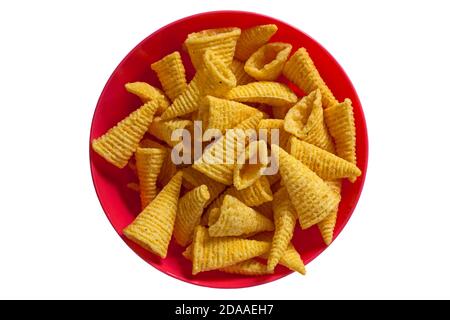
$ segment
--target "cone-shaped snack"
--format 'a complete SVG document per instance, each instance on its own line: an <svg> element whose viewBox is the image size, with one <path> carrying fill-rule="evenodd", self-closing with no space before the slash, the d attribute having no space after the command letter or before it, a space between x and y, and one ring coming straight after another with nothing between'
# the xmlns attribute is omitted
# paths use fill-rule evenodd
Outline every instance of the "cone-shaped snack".
<svg viewBox="0 0 450 320"><path fill-rule="evenodd" d="M249 28L243 30L236 44L235 57L242 61L246 61L256 50L269 41L270 38L276 33L278 29L275 24L269 24L265 25L260 25Z"/></svg>
<svg viewBox="0 0 450 320"><path fill-rule="evenodd" d="M241 33L240 28L220 28L216 29L209 29L189 34L184 44L190 56L192 63L196 70L202 69L203 61L203 56L206 51L210 50L216 54L220 60L228 66L231 64L234 54L237 41Z"/></svg>
<svg viewBox="0 0 450 320"><path fill-rule="evenodd" d="M266 81L260 81L238 86L230 90L225 96L225 98L239 102L260 103L266 104L277 107L293 106L297 101L297 97L293 91L287 86L281 83Z"/></svg>
<svg viewBox="0 0 450 320"><path fill-rule="evenodd" d="M258 126L258 130L266 129L267 140L268 144L276 143L284 149L286 149L288 141L291 135L284 130L284 120L280 119L262 119ZM275 131L278 135L278 141L276 142L271 140L272 134L275 138ZM261 138L261 131L260 136ZM272 129L277 129L275 130Z"/></svg>
<svg viewBox="0 0 450 320"><path fill-rule="evenodd" d="M160 148L144 148L138 147L135 154L136 161L137 173L139 180L141 204L143 210L153 199L154 199L157 193L157 185L156 187L157 178L165 158L167 155L167 150Z"/></svg>
<svg viewBox="0 0 450 320"><path fill-rule="evenodd" d="M234 187L227 189L228 194L233 196L237 198L248 206L257 206L269 201L273 201L273 195L271 191L269 182L266 176L262 176L257 180L250 186L242 190L238 190Z"/></svg>
<svg viewBox="0 0 450 320"><path fill-rule="evenodd" d="M209 213L208 218L208 220L207 225L210 226L214 225L216 223L220 216L220 208L212 208Z"/></svg>
<svg viewBox="0 0 450 320"><path fill-rule="evenodd" d="M182 173L178 172L166 186L161 191L156 197L137 217L134 221L123 230L125 236L137 244L163 258L167 256L167 251L172 234L176 215L178 198L181 186L182 177Z"/></svg>
<svg viewBox="0 0 450 320"><path fill-rule="evenodd" d="M218 219L214 224L209 227L209 235L213 237L234 236L246 235L266 231L272 231L274 227L273 223L264 216L232 196L226 195L220 208L220 214Z"/></svg>
<svg viewBox="0 0 450 320"><path fill-rule="evenodd" d="M336 152L338 156L356 165L356 131L352 105L350 99L345 99L344 102L339 104L324 111L324 115L326 124L327 125L331 135L334 139L336 146Z"/></svg>
<svg viewBox="0 0 450 320"><path fill-rule="evenodd" d="M263 172L267 166L269 162L267 147L267 143L263 140L251 141L243 153L238 156L237 163L234 169L233 180L234 185L237 190L241 190L247 188L256 182L261 176Z"/></svg>
<svg viewBox="0 0 450 320"><path fill-rule="evenodd" d="M284 253L279 262L279 264L291 270L298 272L303 275L307 273L303 262L300 255L292 244L293 243L289 243ZM265 232L267 233L261 233L251 238L258 241L265 241L271 244L272 240L272 234ZM266 252L259 257L267 259L269 256L269 252Z"/></svg>
<svg viewBox="0 0 450 320"><path fill-rule="evenodd" d="M231 69L236 78L236 85L244 85L255 81L255 79L253 78L245 72L244 67L244 63L240 62L239 60L233 59L233 60L230 66Z"/></svg>
<svg viewBox="0 0 450 320"><path fill-rule="evenodd" d="M334 145L331 137L324 122L323 112L321 98L321 94L319 90L315 90L307 96L303 98L287 112L284 122L284 129L298 138L307 142L315 145L330 152L334 152Z"/></svg>
<svg viewBox="0 0 450 320"><path fill-rule="evenodd" d="M292 49L292 45L287 43L277 42L272 42L264 45L251 55L251 57L246 61L244 69L249 75L258 80L272 81L277 79L281 74L285 63Z"/></svg>
<svg viewBox="0 0 450 320"><path fill-rule="evenodd" d="M192 274L196 274L200 272L227 267L263 254L268 251L270 247L270 243L261 241L251 240L234 237L210 237L207 229L201 226L198 226L195 231L193 243L192 255L193 265Z"/></svg>
<svg viewBox="0 0 450 320"><path fill-rule="evenodd" d="M300 140L293 136L290 139L290 154L307 166L324 180L332 180L342 178L355 178L362 174L356 165L320 148L306 142Z"/></svg>
<svg viewBox="0 0 450 320"><path fill-rule="evenodd" d="M187 87L185 69L181 59L180 53L176 51L168 55L167 55L160 60L152 64L151 65L151 69L155 71L162 86L164 90L167 95L172 101L185 91Z"/></svg>
<svg viewBox="0 0 450 320"><path fill-rule="evenodd" d="M285 188L281 188L274 196L272 204L274 214L275 230L269 255L267 264L267 268L269 271L273 271L275 267L279 262L291 240L293 235L297 217L295 210L290 201L289 196Z"/></svg>
<svg viewBox="0 0 450 320"><path fill-rule="evenodd" d="M236 86L236 79L230 68L211 51L209 50L204 53L204 66L198 70L196 74L183 93L179 95L161 116L163 120L171 119L180 116L188 114L197 110L199 102L203 97L207 95L222 96L232 88Z"/></svg>
<svg viewBox="0 0 450 320"><path fill-rule="evenodd" d="M183 172L183 186L190 190L201 185L206 185L209 191L210 197L206 204L207 205L212 201L218 197L220 193L225 190L226 186L212 179L196 170L191 167L187 167L182 170Z"/></svg>
<svg viewBox="0 0 450 320"><path fill-rule="evenodd" d="M192 166L195 169L203 173L214 180L227 185L231 185L233 182L233 172L238 153L245 149L245 147L247 140L245 131L251 129L255 129L262 118L262 113L257 113L244 121L234 128L234 130L227 130L227 133L217 140L205 150L201 158L197 159Z"/></svg>
<svg viewBox="0 0 450 320"><path fill-rule="evenodd" d="M184 257L189 260L192 261L192 254L193 248L193 244L191 243L190 245L186 247L186 248L182 253L183 257Z"/></svg>
<svg viewBox="0 0 450 320"><path fill-rule="evenodd" d="M157 180L158 185L162 187L166 185L172 178L177 172L177 170L176 166L171 159L171 150L167 148L167 154L164 160L159 174Z"/></svg>
<svg viewBox="0 0 450 320"><path fill-rule="evenodd" d="M174 236L178 244L185 246L189 244L192 240L195 227L199 224L202 213L205 206L210 197L207 186L205 185L201 185L185 194L178 202L178 209L175 222L174 231Z"/></svg>
<svg viewBox="0 0 450 320"><path fill-rule="evenodd" d="M321 90L323 107L326 108L336 105L338 102L329 88L321 77L313 62L305 48L300 48L294 53L286 63L283 70L283 75L295 84L307 94L308 94L317 89Z"/></svg>
<svg viewBox="0 0 450 320"><path fill-rule="evenodd" d="M105 133L101 137L97 138L92 141L92 148L107 161L120 168L125 167L135 151L153 119L154 114L159 104L157 100L146 103Z"/></svg>
<svg viewBox="0 0 450 320"><path fill-rule="evenodd" d="M207 96L201 100L199 107L198 114L203 126L203 130L212 129L217 129L224 133L226 129L230 129L233 128L249 117L261 112L256 109L247 105L237 102L209 96Z"/></svg>
<svg viewBox="0 0 450 320"><path fill-rule="evenodd" d="M331 214L330 214L317 224L325 244L330 245L333 239L335 224L336 226L337 216L339 207L339 203ZM342 184L340 178L339 180L325 181L340 197L341 187Z"/></svg>
<svg viewBox="0 0 450 320"><path fill-rule="evenodd" d="M157 138L162 141L166 142L169 146L173 146L177 145L180 141L180 139L172 140L172 132L177 129L186 129L192 126L192 121L188 120L178 119L174 119L163 121L158 116L150 125L148 131L149 133Z"/></svg>
<svg viewBox="0 0 450 320"><path fill-rule="evenodd" d="M162 114L166 110L170 104L170 102L163 92L159 89L145 82L133 82L131 83L125 83L125 87L128 92L134 94L140 98L143 103L149 102L153 100L159 100L159 105L157 110L155 114L158 115Z"/></svg>
<svg viewBox="0 0 450 320"><path fill-rule="evenodd" d="M255 276L267 274L269 274L269 273L265 264L263 264L255 259L251 259L236 264L228 267L218 269L220 270L220 271L232 274L248 275Z"/></svg>
<svg viewBox="0 0 450 320"><path fill-rule="evenodd" d="M272 145L272 152L278 153L279 159L279 168L283 183L287 190L291 201L297 213L302 229L306 229L322 220L332 212L340 201L339 197L321 178L295 158L276 145Z"/></svg>

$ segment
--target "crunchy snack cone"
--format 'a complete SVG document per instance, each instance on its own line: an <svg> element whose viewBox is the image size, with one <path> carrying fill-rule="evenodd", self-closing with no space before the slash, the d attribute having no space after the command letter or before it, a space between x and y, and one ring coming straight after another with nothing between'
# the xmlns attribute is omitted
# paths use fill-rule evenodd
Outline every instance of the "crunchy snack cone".
<svg viewBox="0 0 450 320"><path fill-rule="evenodd" d="M332 212L340 201L339 197L323 180L307 167L276 145L272 145L272 151L278 153L279 157L279 168L283 183L287 190L291 201L298 215L301 228L306 229L322 220Z"/></svg>
<svg viewBox="0 0 450 320"><path fill-rule="evenodd" d="M232 274L247 275L255 276L267 274L271 273L267 271L267 269L266 265L261 263L255 259L250 259L245 261L244 261L228 267L218 269L220 270L220 271Z"/></svg>
<svg viewBox="0 0 450 320"><path fill-rule="evenodd" d="M139 143L153 119L154 114L160 103L156 100L145 104L131 114L101 136L92 141L92 148L106 160L117 167L122 168L126 166L129 160L138 147Z"/></svg>
<svg viewBox="0 0 450 320"><path fill-rule="evenodd" d="M234 236L247 235L264 231L272 231L274 227L273 223L264 216L232 196L226 195L220 208L220 214L218 219L214 224L209 227L209 235L213 237Z"/></svg>
<svg viewBox="0 0 450 320"><path fill-rule="evenodd" d="M241 34L237 42L235 52L235 57L241 61L246 61L256 50L269 41L272 36L277 32L278 28L275 24L268 24L266 25L260 25L242 30Z"/></svg>
<svg viewBox="0 0 450 320"><path fill-rule="evenodd" d="M333 239L335 224L336 226L337 216L339 207L339 203L334 210L326 217L317 224L325 244L330 245ZM327 181L327 183L333 191L337 193L340 197L341 188L342 184L340 178L339 180Z"/></svg>
<svg viewBox="0 0 450 320"><path fill-rule="evenodd" d="M291 135L287 132L284 129L284 120L280 119L265 119L261 120L258 126L258 130L261 129L266 129L267 131L267 141L269 145L276 142L272 142L271 137L272 133L272 129L277 129L278 131L278 145L282 147L284 149L286 149L289 139Z"/></svg>
<svg viewBox="0 0 450 320"><path fill-rule="evenodd" d="M167 256L167 251L172 234L176 215L178 198L181 186L182 177L182 173L178 172L166 186L161 191L156 197L137 217L134 221L123 230L124 235L131 240L146 249L163 258Z"/></svg>
<svg viewBox="0 0 450 320"><path fill-rule="evenodd" d="M251 142L246 148L245 151L238 156L238 161L234 169L233 178L233 184L237 190L241 190L247 188L253 184L261 177L263 172L269 163L267 147L267 142L261 140Z"/></svg>
<svg viewBox="0 0 450 320"><path fill-rule="evenodd" d="M182 93L186 90L187 86L186 80L185 69L181 59L180 53L176 51L168 55L167 55L160 60L151 64L151 69L155 71L162 86L165 92L169 98L173 101Z"/></svg>
<svg viewBox="0 0 450 320"><path fill-rule="evenodd" d="M190 190L201 185L206 185L210 194L210 197L206 204L207 205L219 196L220 193L225 190L226 186L212 179L191 167L187 167L182 169L183 173L183 186L189 190Z"/></svg>
<svg viewBox="0 0 450 320"><path fill-rule="evenodd" d="M270 244L267 242L253 240L243 239L235 237L222 237L214 238L209 236L207 229L199 225L196 229L194 236L192 254L193 265L192 274L194 275L204 271L213 270L227 267L252 258L261 255L269 250Z"/></svg>
<svg viewBox="0 0 450 320"><path fill-rule="evenodd" d="M155 115L159 115L163 113L167 109L170 104L170 102L165 95L161 90L145 82L134 82L130 83L126 83L125 88L128 92L133 94L139 97L143 103L146 103L155 100L159 100L159 105Z"/></svg>
<svg viewBox="0 0 450 320"><path fill-rule="evenodd" d="M177 119L177 118L165 121L163 121L158 117L149 125L148 132L155 137L173 147L179 143L181 139L172 140L172 131L179 129L187 129L193 125L192 121L188 120L181 119Z"/></svg>
<svg viewBox="0 0 450 320"><path fill-rule="evenodd" d="M236 78L236 85L243 85L256 81L256 80L246 73L244 69L244 63L240 62L239 60L233 59L232 64L231 62L230 68L235 76Z"/></svg>
<svg viewBox="0 0 450 320"><path fill-rule="evenodd" d="M205 185L201 185L185 194L179 201L178 206L174 229L174 237L178 244L185 246L189 244L192 240L195 227L199 224L202 213L205 206L210 197L207 186Z"/></svg>

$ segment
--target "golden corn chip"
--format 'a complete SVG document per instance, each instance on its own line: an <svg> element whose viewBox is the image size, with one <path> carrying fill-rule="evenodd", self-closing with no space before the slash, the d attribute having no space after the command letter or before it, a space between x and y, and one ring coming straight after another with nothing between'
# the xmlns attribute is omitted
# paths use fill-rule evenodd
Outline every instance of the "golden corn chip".
<svg viewBox="0 0 450 320"><path fill-rule="evenodd" d="M235 57L242 61L246 61L256 50L269 41L272 36L276 33L278 29L275 24L269 24L265 25L260 25L250 28L242 30L242 32L237 42L235 52Z"/></svg>
<svg viewBox="0 0 450 320"><path fill-rule="evenodd" d="M220 216L220 208L212 208L209 213L208 216L208 226L211 226L216 223Z"/></svg>
<svg viewBox="0 0 450 320"><path fill-rule="evenodd" d="M300 255L292 244L293 243L289 243L283 255L280 259L279 264L291 270L298 272L303 275L305 275L306 271L305 267ZM258 241L264 241L268 243L272 243L272 234L265 232L267 233L261 233L251 238ZM262 258L268 259L269 255L269 251L259 256Z"/></svg>
<svg viewBox="0 0 450 320"><path fill-rule="evenodd" d="M355 178L361 175L361 171L353 164L333 154L313 145L298 139L292 136L290 140L290 154L299 160L313 171L324 180L332 180L342 178Z"/></svg>
<svg viewBox="0 0 450 320"><path fill-rule="evenodd" d="M209 235L213 237L235 236L246 235L266 231L272 231L274 227L273 223L264 216L232 196L226 195L220 208L220 214L218 219L214 224L209 227Z"/></svg>
<svg viewBox="0 0 450 320"><path fill-rule="evenodd" d="M292 49L292 45L287 43L277 42L265 44L252 54L245 64L244 69L249 75L257 80L261 80L272 81L277 79L281 74L285 63Z"/></svg>
<svg viewBox="0 0 450 320"><path fill-rule="evenodd" d="M193 246L191 243L190 245L186 247L186 248L182 253L183 257L184 257L189 260L192 261L192 256Z"/></svg>
<svg viewBox="0 0 450 320"><path fill-rule="evenodd" d="M123 230L125 236L137 244L163 258L167 256L167 251L172 234L176 215L178 198L181 186L182 177L182 173L178 172L156 197L137 217L134 221Z"/></svg>
<svg viewBox="0 0 450 320"><path fill-rule="evenodd" d="M307 94L308 94L317 89L321 90L323 106L325 109L336 105L338 102L329 88L321 77L313 62L305 48L301 48L296 51L286 63L283 70L283 75L295 84Z"/></svg>
<svg viewBox="0 0 450 320"><path fill-rule="evenodd" d="M168 55L167 55L160 60L152 64L151 65L151 69L155 71L162 86L165 92L169 98L173 101L182 93L186 90L187 86L186 80L185 69L181 59L180 53L176 51Z"/></svg>
<svg viewBox="0 0 450 320"><path fill-rule="evenodd" d="M154 148L165 149L167 150L168 148L157 142L147 138L143 138L139 143L139 147L144 148Z"/></svg>
<svg viewBox="0 0 450 320"><path fill-rule="evenodd" d="M143 103L149 102L153 100L158 100L159 104L158 108L155 114L158 115L162 114L167 108L170 104L170 102L161 90L145 82L134 82L130 83L125 83L125 87L128 92L134 94L140 98Z"/></svg>
<svg viewBox="0 0 450 320"><path fill-rule="evenodd" d="M100 137L93 140L92 145L93 150L95 151L106 160L112 164L120 168L124 168L136 150L140 141L144 135L153 119L154 114L158 106L158 101L152 101L147 103L146 103L117 124Z"/></svg>
<svg viewBox="0 0 450 320"><path fill-rule="evenodd" d="M161 186L165 186L172 178L177 172L177 170L176 165L172 162L171 157L171 150L169 149L165 149L168 151L166 156L164 160L159 174L157 180L158 185Z"/></svg>
<svg viewBox="0 0 450 320"><path fill-rule="evenodd" d="M227 189L228 193L233 196L237 198L248 206L257 206L269 201L273 201L273 195L271 191L269 182L266 176L261 176L257 181L247 188L240 190L238 190L234 187Z"/></svg>
<svg viewBox="0 0 450 320"><path fill-rule="evenodd" d="M247 188L256 182L261 176L264 170L266 169L269 162L267 147L267 142L261 140L251 142L246 148L245 151L238 156L238 160L236 165L234 169L233 178L233 184L237 190L241 190Z"/></svg>
<svg viewBox="0 0 450 320"><path fill-rule="evenodd" d="M136 161L137 173L139 179L140 195L142 209L144 209L155 197L157 193L156 187L157 177L159 173L162 166L164 160L167 155L167 150L160 148L144 148L138 147L135 154Z"/></svg>
<svg viewBox="0 0 450 320"><path fill-rule="evenodd" d="M330 152L334 152L334 145L331 137L324 122L321 95L320 90L315 90L307 96L303 98L287 112L284 122L284 129L298 138L307 142L315 145Z"/></svg>
<svg viewBox="0 0 450 320"><path fill-rule="evenodd" d="M196 70L200 70L203 65L203 56L206 51L209 50L217 55L220 60L226 65L229 66L232 62L237 41L241 33L241 29L232 27L234 28L227 28L209 29L189 34L184 44L190 56L192 63Z"/></svg>
<svg viewBox="0 0 450 320"><path fill-rule="evenodd" d="M233 182L233 172L235 164L237 158L237 154L240 150L244 150L247 140L245 131L249 129L255 129L262 118L262 113L257 113L242 122L234 128L236 130L228 130L226 134L221 137L204 151L202 157L196 159L192 167L206 175L214 180L227 185L231 185Z"/></svg>
<svg viewBox="0 0 450 320"><path fill-rule="evenodd" d="M335 142L337 155L353 164L356 164L356 134L355 123L352 104L350 99L345 99L344 102L329 108L324 111L325 122Z"/></svg>
<svg viewBox="0 0 450 320"><path fill-rule="evenodd" d="M325 244L330 245L333 239L334 229L336 224L338 211L339 207L339 203L334 210L320 222L318 222L318 227ZM327 181L328 185L340 196L341 183L339 179L334 181Z"/></svg>
<svg viewBox="0 0 450 320"><path fill-rule="evenodd" d="M292 205L287 192L285 188L281 188L274 196L274 199L272 203L272 207L274 214L275 230L269 255L267 264L267 268L269 271L273 271L275 267L279 262L291 240L293 236L297 216L294 208Z"/></svg>
<svg viewBox="0 0 450 320"><path fill-rule="evenodd" d="M193 265L192 274L196 274L200 272L212 270L227 267L260 255L268 251L270 247L270 243L261 241L251 240L234 237L210 237L206 228L198 226L195 231L193 243L192 255Z"/></svg>
<svg viewBox="0 0 450 320"><path fill-rule="evenodd" d="M290 155L282 149L275 145L272 145L272 151L279 155L279 168L282 179L287 190L292 203L297 213L302 229L306 229L322 220L332 212L340 200L338 195L318 176L301 162Z"/></svg>
<svg viewBox="0 0 450 320"><path fill-rule="evenodd" d="M236 85L244 85L255 81L255 79L253 78L245 72L244 67L244 63L240 62L239 60L233 59L232 64L231 62L230 68L235 76L236 78Z"/></svg>
<svg viewBox="0 0 450 320"><path fill-rule="evenodd" d="M187 167L182 169L183 173L183 186L189 190L202 185L206 185L209 191L210 197L206 204L207 205L212 201L218 197L220 193L225 190L226 186L212 179L196 170L191 167Z"/></svg>
<svg viewBox="0 0 450 320"><path fill-rule="evenodd" d="M198 113L198 117L202 122L203 130L212 129L218 129L223 133L227 129L233 128L249 117L261 112L256 109L244 104L237 102L214 97L210 96L206 96L200 103Z"/></svg>
<svg viewBox="0 0 450 320"><path fill-rule="evenodd" d="M189 244L192 240L195 227L199 224L202 213L205 206L210 197L207 186L206 185L202 185L192 190L187 193L179 200L174 229L174 237L178 244L185 246Z"/></svg>
<svg viewBox="0 0 450 320"><path fill-rule="evenodd" d="M126 186L128 186L126 187L133 191L138 192L140 192L140 188L138 183L132 182L128 183L127 184Z"/></svg>
<svg viewBox="0 0 450 320"><path fill-rule="evenodd" d="M236 78L228 65L218 58L212 51L209 50L204 53L204 66L198 70L196 74L183 93L179 95L161 116L163 120L170 119L191 113L197 110L201 98L207 95L222 96L232 88L236 86Z"/></svg>
<svg viewBox="0 0 450 320"><path fill-rule="evenodd" d="M220 271L232 274L249 275L255 276L269 274L266 265L261 263L255 259L250 259L230 266L228 267L218 269L220 270Z"/></svg>
<svg viewBox="0 0 450 320"><path fill-rule="evenodd" d="M230 90L225 96L225 98L239 102L262 103L277 107L293 106L297 101L297 97L293 91L287 86L281 83L266 81L261 81L259 82L254 82L244 85L238 86Z"/></svg>
<svg viewBox="0 0 450 320"><path fill-rule="evenodd" d="M170 146L174 147L180 142L181 138L174 140L172 140L172 131L179 129L186 129L192 125L192 121L188 120L177 119L173 119L164 121L158 117L149 125L148 132L160 140L166 142Z"/></svg>
<svg viewBox="0 0 450 320"><path fill-rule="evenodd" d="M264 203L258 206L254 207L255 210L263 215L267 218L273 221L273 217L272 202L264 202Z"/></svg>
<svg viewBox="0 0 450 320"><path fill-rule="evenodd" d="M290 133L286 132L284 128L284 120L280 119L264 119L262 120L261 120L258 126L258 130L262 129L266 129L267 130L266 135L267 133L267 141L269 145L273 143L271 137L272 137L272 129L277 129L278 131L278 145L282 147L285 150L290 137Z"/></svg>

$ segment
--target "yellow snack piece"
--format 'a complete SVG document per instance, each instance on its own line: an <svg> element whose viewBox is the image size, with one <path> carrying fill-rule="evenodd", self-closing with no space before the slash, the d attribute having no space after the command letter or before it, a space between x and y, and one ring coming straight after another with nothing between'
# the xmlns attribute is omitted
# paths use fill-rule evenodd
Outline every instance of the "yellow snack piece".
<svg viewBox="0 0 450 320"><path fill-rule="evenodd" d="M329 108L324 111L325 122L335 142L336 148L336 154L340 157L356 165L356 134L355 123L352 104L350 99L345 99L344 102Z"/></svg>
<svg viewBox="0 0 450 320"><path fill-rule="evenodd" d="M241 190L247 188L253 184L259 179L269 163L267 147L267 143L262 140L257 140L249 143L244 152L239 155L237 163L234 169L233 178L233 182L234 186L237 190Z"/></svg>
<svg viewBox="0 0 450 320"><path fill-rule="evenodd" d="M200 101L205 95L222 96L232 88L236 86L236 79L229 66L211 51L209 50L204 53L204 64L202 68L198 70L196 74L183 93L180 94L160 117L164 120L171 119L180 116L189 114L197 110Z"/></svg>
<svg viewBox="0 0 450 320"><path fill-rule="evenodd" d="M287 43L279 42L274 42L265 44L252 54L245 64L244 69L249 75L257 80L261 80L272 81L277 79L281 74L285 63L292 49L292 45Z"/></svg>
<svg viewBox="0 0 450 320"><path fill-rule="evenodd" d="M244 69L244 63L243 63L236 59L233 59L232 64L231 62L230 68L235 76L236 78L236 85L243 85L256 81L256 80L246 73Z"/></svg>
<svg viewBox="0 0 450 320"><path fill-rule="evenodd" d="M180 53L176 51L168 55L167 55L158 61L151 64L151 69L155 71L162 86L164 91L167 95L172 101L176 99L179 95L185 91L187 87L185 69L181 59Z"/></svg>
<svg viewBox="0 0 450 320"><path fill-rule="evenodd" d="M276 145L272 145L272 151L279 155L279 168L283 183L287 190L292 203L297 213L302 229L306 229L322 220L332 212L340 200L338 195L318 176L301 162Z"/></svg>
<svg viewBox="0 0 450 320"><path fill-rule="evenodd" d="M241 33L241 29L232 27L233 28L225 28L209 29L189 34L184 44L190 56L192 63L196 70L202 69L203 61L203 56L206 51L209 50L218 56L218 57L224 64L228 66L231 64L234 54L237 41Z"/></svg>
<svg viewBox="0 0 450 320"><path fill-rule="evenodd" d="M195 231L193 243L192 256L193 265L192 272L193 275L198 274L200 272L218 269L230 266L238 263L261 255L269 250L270 244L267 242L253 240L243 239L235 237L210 237L206 228L198 226Z"/></svg>
<svg viewBox="0 0 450 320"><path fill-rule="evenodd" d="M326 217L318 223L318 227L325 244L330 245L333 239L334 229L336 224L338 211L339 207L339 203L334 210ZM327 184L340 196L341 184L341 180L337 180L333 181L327 181Z"/></svg>
<svg viewBox="0 0 450 320"><path fill-rule="evenodd" d="M210 197L207 185L202 185L192 190L187 193L179 200L174 229L174 237L178 244L185 246L189 244L192 240L195 227L199 224L202 213L205 206Z"/></svg>
<svg viewBox="0 0 450 320"><path fill-rule="evenodd" d="M164 160L159 174L157 180L158 185L161 186L165 186L172 178L177 172L177 168L175 164L172 162L171 157L171 150L167 148L167 154Z"/></svg>
<svg viewBox="0 0 450 320"><path fill-rule="evenodd" d="M206 185L209 191L210 197L206 204L207 205L216 198L225 190L226 186L212 179L196 170L191 167L187 167L182 169L183 173L183 186L190 190L194 188L202 185Z"/></svg>
<svg viewBox="0 0 450 320"><path fill-rule="evenodd" d="M267 265L267 270L272 273L275 267L283 256L286 251L287 247L290 243L293 236L297 216L295 210L290 201L289 196L285 188L283 188L274 194L274 199L272 203L272 207L274 214L275 230L269 255Z"/></svg>
<svg viewBox="0 0 450 320"><path fill-rule="evenodd" d="M124 168L138 147L139 143L153 119L155 112L159 105L158 101L151 101L143 105L113 127L109 129L106 133L92 141L92 149L106 160L112 164L120 168Z"/></svg>
<svg viewBox="0 0 450 320"><path fill-rule="evenodd" d="M320 148L306 142L300 140L292 136L290 139L290 154L292 155L313 171L324 180L331 180L343 178L347 178L354 179L362 174L356 165Z"/></svg>
<svg viewBox="0 0 450 320"><path fill-rule="evenodd" d="M147 207L140 213L134 221L123 230L123 234L128 238L139 245L162 258L166 257L169 244L172 234L176 215L178 198L181 186L182 177L182 173L178 172Z"/></svg>
<svg viewBox="0 0 450 320"><path fill-rule="evenodd" d="M141 204L143 210L155 197L157 193L157 188L156 184L158 175L162 166L164 160L167 155L167 151L162 148L146 148L138 147L135 154L136 162L137 173L139 181L140 194Z"/></svg>
<svg viewBox="0 0 450 320"><path fill-rule="evenodd" d="M220 271L232 274L246 275L250 275L255 276L269 274L266 265L261 263L255 259L249 259L251 260L244 261L228 267L218 269L220 270Z"/></svg>
<svg viewBox="0 0 450 320"><path fill-rule="evenodd" d="M293 243L289 243L284 253L279 262L279 264L289 269L300 273L305 276L306 272L305 266L302 260L300 255L292 244ZM258 241L265 241L271 244L273 236L269 233L261 233L251 238ZM268 251L260 256L262 258L268 259L269 253Z"/></svg>
<svg viewBox="0 0 450 320"><path fill-rule="evenodd" d="M300 48L294 53L286 63L283 70L283 75L306 93L306 95L317 89L321 91L323 106L326 109L339 103L320 75L306 49L304 48Z"/></svg>
<svg viewBox="0 0 450 320"><path fill-rule="evenodd" d="M231 185L233 182L233 171L239 150L244 150L247 141L245 131L249 129L255 129L262 118L262 113L258 113L245 120L234 128L236 130L228 130L227 133L214 142L209 148L204 151L202 157L194 161L193 168L201 172L214 180L227 185Z"/></svg>
<svg viewBox="0 0 450 320"><path fill-rule="evenodd" d="M193 125L192 121L188 120L178 119L177 118L169 120L164 121L158 117L149 125L148 132L155 137L173 147L179 143L181 138L176 140L172 140L172 132L177 129L187 129Z"/></svg>
<svg viewBox="0 0 450 320"><path fill-rule="evenodd" d="M161 90L145 82L134 82L130 83L126 83L125 88L128 92L133 94L139 97L144 104L153 100L159 100L159 105L157 110L155 114L158 115L162 114L167 108L170 104L170 102L165 95Z"/></svg>
<svg viewBox="0 0 450 320"><path fill-rule="evenodd" d="M257 109L241 103L211 96L206 96L200 103L198 111L198 117L202 122L203 130L212 129L217 129L224 133L226 129L232 129L246 119L255 114L260 113Z"/></svg>
<svg viewBox="0 0 450 320"><path fill-rule="evenodd" d="M281 83L268 81L262 81L258 82L254 82L244 85L238 86L230 90L225 96L224 98L240 102L259 103L267 104L276 107L293 106L297 101L297 97L293 91L287 86Z"/></svg>
<svg viewBox="0 0 450 320"><path fill-rule="evenodd" d="M237 42L235 52L235 57L242 61L246 61L256 50L269 41L272 36L276 33L278 29L275 24L268 24L266 25L260 25L249 28L243 30Z"/></svg>
<svg viewBox="0 0 450 320"><path fill-rule="evenodd" d="M192 255L193 247L192 242L190 245L186 247L186 248L182 253L183 257L184 257L189 260L192 261Z"/></svg>
<svg viewBox="0 0 450 320"><path fill-rule="evenodd" d="M258 130L262 129L266 129L267 131L267 142L269 145L273 143L271 138L273 129L277 129L278 131L278 145L285 149L287 148L287 145L291 134L285 131L284 126L284 120L280 119L264 119L262 120L261 120L258 126Z"/></svg>
<svg viewBox="0 0 450 320"><path fill-rule="evenodd" d="M284 129L288 132L300 139L317 146L330 152L334 152L334 144L325 124L323 114L321 94L319 90L315 90L303 98L287 112L284 122Z"/></svg>
<svg viewBox="0 0 450 320"><path fill-rule="evenodd" d="M220 214L218 219L214 224L209 226L209 235L213 237L235 236L246 235L266 231L272 231L274 228L273 222L264 216L232 196L226 195L220 208Z"/></svg>
<svg viewBox="0 0 450 320"><path fill-rule="evenodd" d="M216 223L220 216L220 208L211 208L210 212L209 212L207 225L210 226L211 226Z"/></svg>

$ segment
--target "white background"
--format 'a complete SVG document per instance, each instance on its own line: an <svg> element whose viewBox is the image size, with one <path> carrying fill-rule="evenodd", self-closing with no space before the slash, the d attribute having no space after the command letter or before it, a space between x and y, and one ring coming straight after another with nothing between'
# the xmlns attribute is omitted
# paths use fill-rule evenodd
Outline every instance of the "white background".
<svg viewBox="0 0 450 320"><path fill-rule="evenodd" d="M214 298L280 299L341 298L450 298L449 199L450 77L450 9L446 1L294 1L269 0L145 1L0 1L0 151L0 298ZM240 9L268 14L292 24L311 35L328 49L342 65L355 85L363 105L367 120L370 143L369 167L365 188L353 217L337 241L322 255L308 266L308 276L292 275L276 282L248 289L224 290L203 288L180 282L157 271L135 255L115 233L103 213L94 191L89 170L88 141L91 118L99 95L110 74L125 55L141 40L158 28L176 19L199 12L220 9Z"/></svg>

